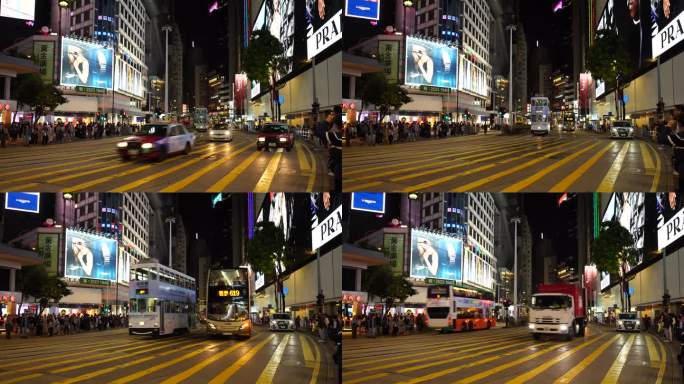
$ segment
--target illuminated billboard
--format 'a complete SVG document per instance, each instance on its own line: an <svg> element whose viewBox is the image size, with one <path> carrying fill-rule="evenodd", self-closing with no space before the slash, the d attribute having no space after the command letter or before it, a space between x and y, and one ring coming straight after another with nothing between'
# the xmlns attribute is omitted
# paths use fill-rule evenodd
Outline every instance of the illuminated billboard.
<svg viewBox="0 0 684 384"><path fill-rule="evenodd" d="M284 76L293 69L293 62L295 47L295 0L264 0L258 13L253 27L253 31L266 29L283 44L284 52L284 56L288 61L287 72L279 75Z"/></svg>
<svg viewBox="0 0 684 384"><path fill-rule="evenodd" d="M78 278L83 277L103 280L116 281L117 247L117 241L113 239L108 238L89 233L76 231L70 229L66 229L65 252L65 276Z"/></svg>
<svg viewBox="0 0 684 384"><path fill-rule="evenodd" d="M385 212L385 193L377 192L355 192L351 194L351 209L354 210L364 211L382 214L386 213Z"/></svg>
<svg viewBox="0 0 684 384"><path fill-rule="evenodd" d="M651 43L652 57L656 58L677 45L684 41L684 0L665 0L663 1L652 1L651 10L651 19L653 22L651 26L652 36Z"/></svg>
<svg viewBox="0 0 684 384"><path fill-rule="evenodd" d="M60 84L64 86L80 86L112 90L113 55L113 51L101 45L91 43L84 41L63 37L62 40Z"/></svg>
<svg viewBox="0 0 684 384"><path fill-rule="evenodd" d="M405 84L417 86L433 86L457 89L458 61L458 53L456 48L448 46L444 44L418 38L407 36L406 41L405 74Z"/></svg>
<svg viewBox="0 0 684 384"><path fill-rule="evenodd" d="M35 0L0 0L0 17L5 17L24 20L28 20L33 21L35 18Z"/></svg>
<svg viewBox="0 0 684 384"><path fill-rule="evenodd" d="M7 192L5 198L5 209L31 213L39 213L40 203L40 193L30 192Z"/></svg>
<svg viewBox="0 0 684 384"><path fill-rule="evenodd" d="M379 21L380 11L380 0L346 0L345 12L345 16L350 17Z"/></svg>
<svg viewBox="0 0 684 384"><path fill-rule="evenodd" d="M454 281L462 281L463 239L451 237L435 233L418 230L413 230L411 234L411 247L410 276L418 278L435 278Z"/></svg>
<svg viewBox="0 0 684 384"><path fill-rule="evenodd" d="M459 89L482 96L488 96L489 90L487 83L485 71L479 68L472 62L464 57L460 59L459 70Z"/></svg>
<svg viewBox="0 0 684 384"><path fill-rule="evenodd" d="M646 208L645 210L645 193L613 193L610 198L609 203L604 214L602 222L617 221L626 229L631 233L634 240L634 247L641 250L637 265L643 261L643 252L645 240ZM628 270L634 267L635 266L628 266Z"/></svg>

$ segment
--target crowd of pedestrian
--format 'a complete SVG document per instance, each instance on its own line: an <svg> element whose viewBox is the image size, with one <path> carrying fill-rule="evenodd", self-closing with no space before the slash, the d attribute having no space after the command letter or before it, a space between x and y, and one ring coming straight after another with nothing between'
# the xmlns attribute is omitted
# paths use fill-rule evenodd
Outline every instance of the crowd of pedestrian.
<svg viewBox="0 0 684 384"><path fill-rule="evenodd" d="M673 165L674 173L678 178L677 192L684 191L684 105L677 105L671 112L669 117L660 123L657 128L657 139L659 144L664 145L671 145L673 148Z"/></svg>
<svg viewBox="0 0 684 384"><path fill-rule="evenodd" d="M10 339L12 335L17 335L23 338L32 337L67 335L95 330L101 331L114 328L124 327L128 327L128 320L126 315L100 314L90 315L86 313L73 314L49 314L37 315L33 313L25 313L20 316L10 314L6 315L0 316L0 325L5 331L5 337Z"/></svg>
<svg viewBox="0 0 684 384"><path fill-rule="evenodd" d="M383 123L371 122L364 120L358 123L350 123L345 126L345 136L350 140L358 138L360 142L370 146L385 144L390 145L405 142L413 142L419 139L442 138L453 136L459 136L479 134L482 131L485 135L492 128L501 129L498 127L492 127L488 124L479 124L468 121L462 122L452 122L440 121L432 123L425 121L417 121L407 122L405 118L401 120Z"/></svg>
<svg viewBox="0 0 684 384"><path fill-rule="evenodd" d="M58 118L54 123L44 122L33 123L28 121L16 122L9 125L0 125L0 142L4 148L7 143L27 146L34 145L43 145L67 143L77 140L96 139L100 139L104 137L126 135L133 132L134 126L120 122L116 124L110 123L103 123L94 122L86 123L82 121L77 121L65 122Z"/></svg>
<svg viewBox="0 0 684 384"><path fill-rule="evenodd" d="M372 312L368 315L364 314L353 316L351 320L352 338L356 338L359 335L366 335L367 337L388 336L403 336L422 331L427 328L427 322L425 316L420 313L416 315L410 311L406 313L398 313L382 315L378 313Z"/></svg>

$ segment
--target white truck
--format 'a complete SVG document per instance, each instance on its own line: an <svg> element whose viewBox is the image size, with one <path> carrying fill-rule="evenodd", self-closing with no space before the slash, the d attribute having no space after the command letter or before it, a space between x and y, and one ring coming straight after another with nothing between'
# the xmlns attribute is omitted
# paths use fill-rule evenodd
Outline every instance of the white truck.
<svg viewBox="0 0 684 384"><path fill-rule="evenodd" d="M532 297L529 309L529 329L535 339L539 339L543 334L564 336L566 340L570 340L575 336L584 336L586 321L586 313L583 298L582 290L579 286L571 284L539 284L537 292Z"/></svg>

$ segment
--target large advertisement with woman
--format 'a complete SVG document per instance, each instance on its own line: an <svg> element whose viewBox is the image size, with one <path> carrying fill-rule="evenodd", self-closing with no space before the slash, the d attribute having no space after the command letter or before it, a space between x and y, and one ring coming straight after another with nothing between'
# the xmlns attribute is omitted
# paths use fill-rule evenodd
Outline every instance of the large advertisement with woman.
<svg viewBox="0 0 684 384"><path fill-rule="evenodd" d="M445 235L419 230L412 230L411 237L411 259L410 276L420 278L434 278L460 282L462 278L463 242L461 238L450 237Z"/></svg>

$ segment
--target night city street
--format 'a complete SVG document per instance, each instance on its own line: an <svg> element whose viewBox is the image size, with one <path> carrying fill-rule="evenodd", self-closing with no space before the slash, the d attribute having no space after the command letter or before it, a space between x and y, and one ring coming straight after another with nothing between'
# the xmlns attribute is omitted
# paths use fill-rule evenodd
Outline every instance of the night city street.
<svg viewBox="0 0 684 384"><path fill-rule="evenodd" d="M215 383L233 382L256 383L332 383L337 382L337 371L329 350L314 337L301 332L270 333L266 328L259 328L249 340L211 338L199 333L190 335L166 337L160 339L142 338L131 338L124 330L117 330L65 336L58 339L42 338L27 340L0 340L0 346L4 351L0 383L108 383L112 384L137 383Z"/></svg>
<svg viewBox="0 0 684 384"><path fill-rule="evenodd" d="M501 135L497 132L490 132L487 136L483 135L400 144L393 146L344 148L343 189L347 191L482 191L527 192L597 191L604 192L629 190L648 191L670 190L674 184L670 163L661 147L646 141L614 141L604 135L582 132L564 132L546 137L514 136Z"/></svg>
<svg viewBox="0 0 684 384"><path fill-rule="evenodd" d="M613 330L597 326L588 328L586 337L570 342L547 340L536 341L531 338L527 329L520 327L495 329L485 332L440 335L436 334L415 335L395 338L379 343L377 339L344 339L343 366L343 382L348 384L381 382L392 383L556 383L678 383L681 378L681 373L670 346L650 334L618 334Z"/></svg>
<svg viewBox="0 0 684 384"><path fill-rule="evenodd" d="M549 193L531 194L422 192L409 194L365 192L345 195L345 239L342 262L343 352L343 383L656 383L681 383L683 378L678 356L684 342L683 260L684 232L678 229L684 214L684 200L677 193Z"/></svg>
<svg viewBox="0 0 684 384"><path fill-rule="evenodd" d="M195 147L190 154L173 156L161 161L122 161L116 151L116 146L123 138L110 138L44 147L19 147L7 148L0 152L0 190L19 191L31 190L38 191L150 191L173 192L191 191L195 192L246 191L265 192L273 190L293 192L327 190L332 188L332 178L327 173L327 150L323 151L304 141L297 141L291 152L281 149L256 151L256 134L235 131L232 143L209 142L205 133L198 138Z"/></svg>
<svg viewBox="0 0 684 384"><path fill-rule="evenodd" d="M341 229L342 195L325 193L244 193L190 194L90 192L54 193L6 192L0 198L0 280L0 347L3 365L0 369L0 383L247 383L339 383L342 328L340 301Z"/></svg>

